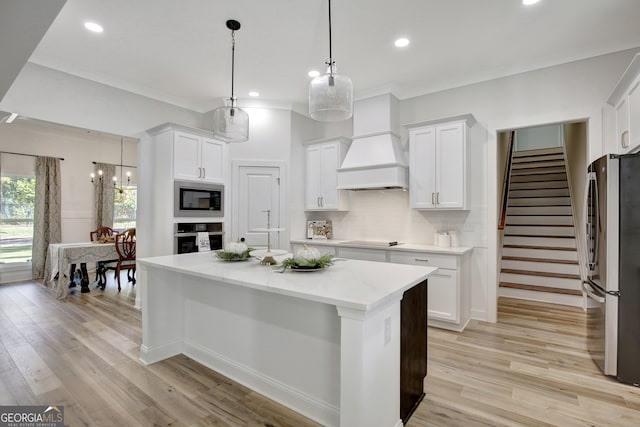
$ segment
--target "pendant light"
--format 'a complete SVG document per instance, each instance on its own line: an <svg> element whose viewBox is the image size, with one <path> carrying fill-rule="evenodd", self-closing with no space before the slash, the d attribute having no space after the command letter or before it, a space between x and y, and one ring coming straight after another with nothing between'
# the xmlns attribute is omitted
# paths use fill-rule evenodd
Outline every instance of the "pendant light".
<svg viewBox="0 0 640 427"><path fill-rule="evenodd" d="M323 75L317 77L312 80L309 87L309 113L312 118L319 121L340 121L348 119L352 116L353 110L353 87L351 79L346 76L337 74L336 69L335 62L332 55L331 18L331 0L328 0L329 12L329 58L325 63L327 66L327 72Z"/></svg>
<svg viewBox="0 0 640 427"><path fill-rule="evenodd" d="M234 79L235 57L235 31L239 30L241 26L239 22L235 20L228 20L226 23L227 28L231 30L232 46L232 55L231 92L231 96L228 100L229 104L214 110L213 125L214 138L227 142L243 142L248 140L249 128L249 118L247 112L235 106L237 100L234 94Z"/></svg>

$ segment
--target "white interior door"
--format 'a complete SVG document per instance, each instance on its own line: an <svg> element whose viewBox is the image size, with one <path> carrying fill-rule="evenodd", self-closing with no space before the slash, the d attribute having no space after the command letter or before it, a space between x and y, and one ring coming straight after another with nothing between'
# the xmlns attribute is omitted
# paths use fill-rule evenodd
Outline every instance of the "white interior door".
<svg viewBox="0 0 640 427"><path fill-rule="evenodd" d="M254 248L267 246L267 233L256 229L267 228L267 210L271 210L271 228L281 227L280 198L280 168L276 166L239 166L238 171L238 207L235 222L238 226L238 238L244 237L248 246ZM279 248L281 244L279 232L271 232L271 248Z"/></svg>

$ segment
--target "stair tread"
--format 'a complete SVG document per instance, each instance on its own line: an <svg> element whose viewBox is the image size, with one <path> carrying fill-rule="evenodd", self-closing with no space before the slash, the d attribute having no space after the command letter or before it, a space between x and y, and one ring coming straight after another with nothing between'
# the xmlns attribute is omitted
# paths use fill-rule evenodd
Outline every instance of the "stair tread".
<svg viewBox="0 0 640 427"><path fill-rule="evenodd" d="M516 196L509 196L509 199L526 199L545 198L568 198L571 196L567 195L532 195L526 194L528 195ZM520 190L516 190L514 191L518 191Z"/></svg>
<svg viewBox="0 0 640 427"><path fill-rule="evenodd" d="M554 204L548 204L528 205L512 205L510 204L506 207L515 207L519 208L528 207L534 208L545 207L569 207L571 206L570 202L569 204L561 204L558 203Z"/></svg>
<svg viewBox="0 0 640 427"><path fill-rule="evenodd" d="M526 224L516 224L506 223L505 226L520 227L574 227L574 225L570 224L542 224L538 223Z"/></svg>
<svg viewBox="0 0 640 427"><path fill-rule="evenodd" d="M561 217L572 216L572 214L559 214L557 213L539 214L523 213L519 214L515 213L512 213L507 215L507 219L511 216L520 216L518 217L525 216L535 217L542 216L556 216Z"/></svg>
<svg viewBox="0 0 640 427"><path fill-rule="evenodd" d="M564 160L563 154L559 153L547 153L549 154L544 154L532 156L513 156L513 163L520 163L524 162L525 163L531 161L537 161L541 160L546 161L551 161Z"/></svg>
<svg viewBox="0 0 640 427"><path fill-rule="evenodd" d="M560 164L546 165L536 165L536 163L549 163L551 162L541 161L539 162L523 162L515 163L516 167L511 170L514 172L519 171L536 170L540 170L540 173L547 173L547 169L559 169L566 170L564 163ZM556 173L562 173L561 171Z"/></svg>
<svg viewBox="0 0 640 427"><path fill-rule="evenodd" d="M513 155L516 157L530 156L550 154L564 154L563 147L554 147L552 148L542 148L529 150L515 151Z"/></svg>
<svg viewBox="0 0 640 427"><path fill-rule="evenodd" d="M565 251L572 251L577 252L577 249L575 248L558 247L548 246L525 245L518 245L506 244L502 246L504 247L503 248L526 249L552 250Z"/></svg>
<svg viewBox="0 0 640 427"><path fill-rule="evenodd" d="M565 289L561 288L548 287L544 286L529 285L519 284L507 282L500 282L500 287L527 290L543 292L562 294L580 296L582 296L582 291L578 290Z"/></svg>
<svg viewBox="0 0 640 427"><path fill-rule="evenodd" d="M554 238L561 239L559 238L566 239L575 239L575 236L567 236L547 235L540 235L520 234L506 234L503 236L518 237L523 237L544 238Z"/></svg>
<svg viewBox="0 0 640 427"><path fill-rule="evenodd" d="M578 261L572 260L553 259L539 258L526 257L508 256L503 256L502 259L503 260L521 261L528 262L550 263L555 264L565 264L578 265Z"/></svg>
<svg viewBox="0 0 640 427"><path fill-rule="evenodd" d="M506 273L524 275L546 277L558 278L569 279L580 279L580 275L562 273L542 272L526 270L508 269L501 269L501 273Z"/></svg>

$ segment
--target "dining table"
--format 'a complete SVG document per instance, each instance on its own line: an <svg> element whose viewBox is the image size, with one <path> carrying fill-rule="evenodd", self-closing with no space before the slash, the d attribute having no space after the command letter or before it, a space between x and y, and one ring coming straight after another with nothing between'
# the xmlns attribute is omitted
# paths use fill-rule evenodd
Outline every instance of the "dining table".
<svg viewBox="0 0 640 427"><path fill-rule="evenodd" d="M102 261L113 261L119 258L114 242L103 243L95 242L78 242L74 243L61 243L49 244L45 265L45 284L54 291L58 299L65 299L68 293L68 289L77 286L75 274L79 274L81 293L90 292L88 271L86 267L87 263L96 263ZM98 285L104 288L103 278L99 278ZM75 267L79 265L79 271Z"/></svg>

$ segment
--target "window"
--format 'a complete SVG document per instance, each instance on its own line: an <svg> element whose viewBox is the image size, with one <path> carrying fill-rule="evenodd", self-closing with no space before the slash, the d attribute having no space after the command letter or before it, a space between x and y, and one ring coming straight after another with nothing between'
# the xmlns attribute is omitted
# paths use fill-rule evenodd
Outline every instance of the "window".
<svg viewBox="0 0 640 427"><path fill-rule="evenodd" d="M0 264L31 262L32 254L35 190L35 158L31 157L6 154L2 154L0 161L0 179L1 183L0 202Z"/></svg>
<svg viewBox="0 0 640 427"><path fill-rule="evenodd" d="M114 209L113 228L118 230L136 227L137 192L137 187L133 185L122 186L122 191L115 190L114 205Z"/></svg>
<svg viewBox="0 0 640 427"><path fill-rule="evenodd" d="M112 228L116 230L122 230L136 227L137 193L137 168L125 166L124 167L116 165L114 174L118 179L114 195L113 224Z"/></svg>

